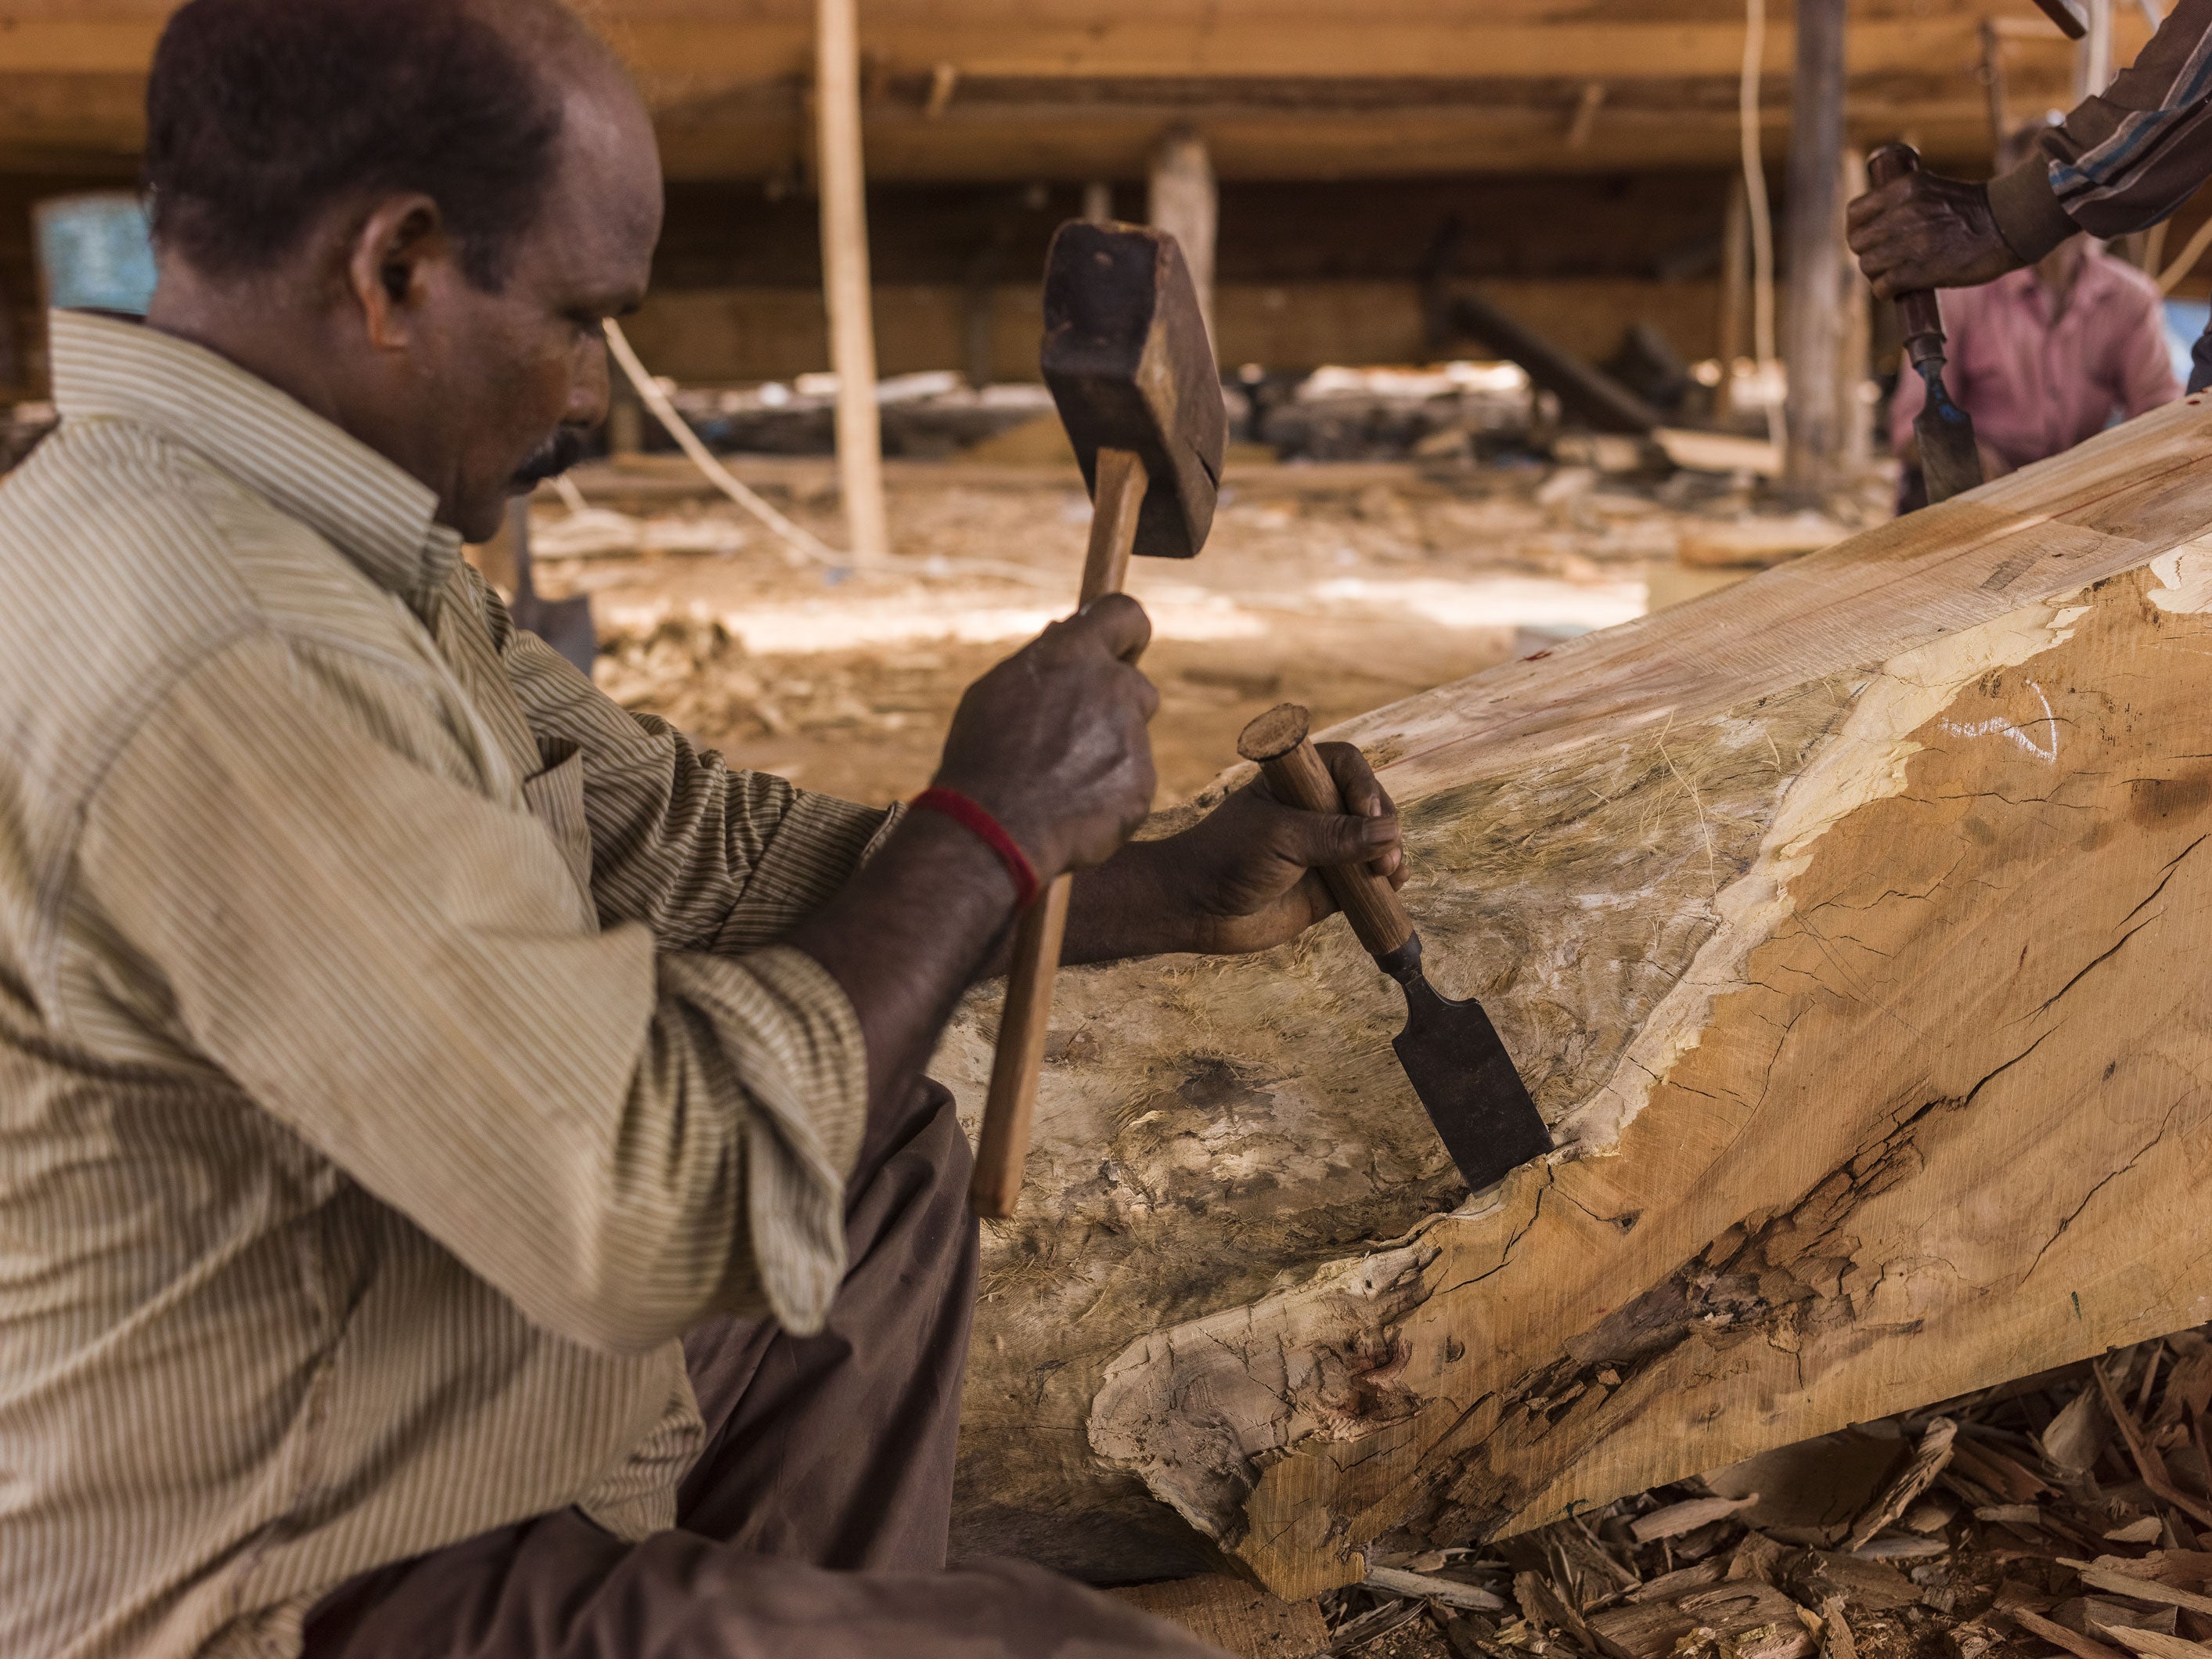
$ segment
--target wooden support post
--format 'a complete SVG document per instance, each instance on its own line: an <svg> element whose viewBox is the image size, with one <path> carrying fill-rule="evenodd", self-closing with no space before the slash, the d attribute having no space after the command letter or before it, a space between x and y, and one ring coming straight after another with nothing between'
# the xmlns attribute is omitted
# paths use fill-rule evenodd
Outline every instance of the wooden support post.
<svg viewBox="0 0 2212 1659"><path fill-rule="evenodd" d="M1606 82L1592 80L1584 85L1565 135L1565 147L1571 151L1587 147L1607 93Z"/></svg>
<svg viewBox="0 0 2212 1659"><path fill-rule="evenodd" d="M1178 127L1164 137L1152 158L1148 209L1151 225L1171 233L1177 240L1194 282L1210 337L1218 340L1213 331L1213 292L1218 206L1217 179L1204 137L1192 128Z"/></svg>
<svg viewBox="0 0 2212 1659"><path fill-rule="evenodd" d="M1115 221L1113 188L1109 181L1094 180L1085 185L1081 216L1086 222L1106 223Z"/></svg>
<svg viewBox="0 0 2212 1659"><path fill-rule="evenodd" d="M1873 464L1873 439L1875 407L1870 380L1873 349L1871 292L1847 246L1842 250L1838 277L1844 321L1840 335L1837 388L1841 437L1840 455L1843 472L1850 480L1863 477ZM1841 200L1846 204L1866 191L1869 182L1864 155L1846 145L1841 157Z"/></svg>
<svg viewBox="0 0 2212 1659"><path fill-rule="evenodd" d="M995 363L997 284L1008 250L1014 239L1014 227L1003 220L993 231L968 264L963 285L962 310L963 359L969 386L979 390L994 383Z"/></svg>
<svg viewBox="0 0 2212 1659"><path fill-rule="evenodd" d="M1752 279L1748 202L1743 177L1738 173L1730 185L1723 226L1720 295L1717 336L1720 376L1715 392L1714 412L1716 421L1725 422L1732 412L1735 362L1744 355L1744 321Z"/></svg>
<svg viewBox="0 0 2212 1659"><path fill-rule="evenodd" d="M1786 222L1790 296L1785 361L1787 367L1785 486L1796 496L1816 499L1832 481L1841 454L1836 374L1843 330L1839 279L1844 252L1840 166L1844 131L1845 0L1796 0L1796 40Z"/></svg>
<svg viewBox="0 0 2212 1659"><path fill-rule="evenodd" d="M817 0L817 112L825 294L830 319L833 366L839 378L836 445L849 550L857 562L879 562L890 550L881 469L881 444L865 201L856 0Z"/></svg>
<svg viewBox="0 0 2212 1659"><path fill-rule="evenodd" d="M1985 18L1980 27L1982 63L1980 74L1984 82L1990 132L1992 168L2002 170L2007 142L2011 131L2008 113L2007 83L2003 35L1993 21Z"/></svg>
<svg viewBox="0 0 2212 1659"><path fill-rule="evenodd" d="M933 121L940 119L950 105L957 88L960 75L957 66L950 63L939 63L933 69L931 85L924 106L924 118Z"/></svg>

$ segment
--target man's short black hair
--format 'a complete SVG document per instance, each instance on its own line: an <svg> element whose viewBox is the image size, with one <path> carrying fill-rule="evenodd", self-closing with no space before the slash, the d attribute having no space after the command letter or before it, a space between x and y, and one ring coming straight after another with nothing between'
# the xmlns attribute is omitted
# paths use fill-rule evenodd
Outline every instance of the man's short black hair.
<svg viewBox="0 0 2212 1659"><path fill-rule="evenodd" d="M561 123L560 95L504 33L458 0L192 0L174 15L161 40L150 77L145 178L157 243L212 276L267 270L295 251L321 214L346 198L418 191L436 200L470 281L488 290L501 286L512 244L535 223L554 173Z"/></svg>

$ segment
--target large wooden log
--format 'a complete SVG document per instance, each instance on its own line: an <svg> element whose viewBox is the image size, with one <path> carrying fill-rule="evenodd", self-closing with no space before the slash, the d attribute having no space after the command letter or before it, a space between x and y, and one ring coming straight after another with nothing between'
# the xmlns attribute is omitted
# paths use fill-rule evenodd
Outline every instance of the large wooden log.
<svg viewBox="0 0 2212 1659"><path fill-rule="evenodd" d="M1560 1138L1560 1154L1469 1199L1390 1057L1398 1000L1337 923L1263 959L1139 963L1064 977L1024 1206L988 1234L956 1548L1014 1550L1108 1578L1171 1573L1212 1551L1294 1599L1361 1576L1364 1551L1523 1529L1626 1492L2212 1316L2212 1230L2203 1220L2212 1098L2212 415L2191 399L1965 497L1706 599L1395 705L1352 726L1405 807L1416 874L1407 891L1443 989L1485 1000ZM995 1012L985 995L963 1011L937 1060L967 1105L980 1100Z"/></svg>

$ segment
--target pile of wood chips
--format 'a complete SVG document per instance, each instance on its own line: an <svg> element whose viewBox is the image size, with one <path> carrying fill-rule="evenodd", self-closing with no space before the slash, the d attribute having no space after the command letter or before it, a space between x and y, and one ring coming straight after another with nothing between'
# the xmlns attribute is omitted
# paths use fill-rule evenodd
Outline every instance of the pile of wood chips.
<svg viewBox="0 0 2212 1659"><path fill-rule="evenodd" d="M1322 1598L1331 1655L1388 1659L2001 1659L2062 1653L2082 1659L2212 1659L2212 1504L2204 1417L2212 1398L2212 1339L2190 1331L1916 1412L1784 1449L1487 1547L1374 1557L1368 1583Z"/></svg>
<svg viewBox="0 0 2212 1659"><path fill-rule="evenodd" d="M720 621L702 614L668 615L647 631L603 630L594 677L602 690L627 708L664 717L680 730L715 745L756 737L898 730L921 708L903 682L927 670L933 659L913 657L864 666L827 660L797 674L784 666L763 667ZM921 666L902 675L902 669L909 660Z"/></svg>

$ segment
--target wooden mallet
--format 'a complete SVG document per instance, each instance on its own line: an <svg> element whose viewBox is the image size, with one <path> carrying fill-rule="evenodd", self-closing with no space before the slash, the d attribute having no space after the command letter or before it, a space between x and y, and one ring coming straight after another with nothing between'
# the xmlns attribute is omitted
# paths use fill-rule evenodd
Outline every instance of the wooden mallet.
<svg viewBox="0 0 2212 1659"><path fill-rule="evenodd" d="M1093 497L1094 515L1079 607L1122 588L1130 555L1187 559L1197 556L1211 531L1226 440L1226 416L1217 366L1190 275L1174 238L1153 228L1075 222L1056 233L1047 262L1042 368ZM1073 878L1060 875L1020 918L970 1195L976 1214L998 1219L1012 1215L1018 1198Z"/></svg>

